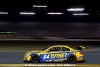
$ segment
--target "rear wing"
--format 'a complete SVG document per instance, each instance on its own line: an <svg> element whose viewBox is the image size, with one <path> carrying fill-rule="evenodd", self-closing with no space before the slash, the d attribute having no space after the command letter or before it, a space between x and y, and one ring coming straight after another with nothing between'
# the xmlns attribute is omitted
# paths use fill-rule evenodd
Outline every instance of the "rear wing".
<svg viewBox="0 0 100 67"><path fill-rule="evenodd" d="M82 46L77 46L77 50L82 50L86 48Z"/></svg>

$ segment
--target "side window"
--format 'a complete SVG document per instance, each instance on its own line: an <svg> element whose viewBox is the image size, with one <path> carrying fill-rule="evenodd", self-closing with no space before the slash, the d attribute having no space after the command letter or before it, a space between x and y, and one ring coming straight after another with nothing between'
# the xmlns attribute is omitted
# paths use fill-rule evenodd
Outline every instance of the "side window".
<svg viewBox="0 0 100 67"><path fill-rule="evenodd" d="M70 51L70 49L65 47L64 48L63 46L61 51Z"/></svg>
<svg viewBox="0 0 100 67"><path fill-rule="evenodd" d="M48 50L50 51L60 51L61 47L53 47Z"/></svg>

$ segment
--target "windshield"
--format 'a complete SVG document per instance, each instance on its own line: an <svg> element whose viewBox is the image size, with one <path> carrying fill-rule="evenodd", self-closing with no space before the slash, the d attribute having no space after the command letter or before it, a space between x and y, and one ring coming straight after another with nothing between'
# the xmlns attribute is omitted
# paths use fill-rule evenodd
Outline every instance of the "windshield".
<svg viewBox="0 0 100 67"><path fill-rule="evenodd" d="M50 47L47 47L43 49L41 50L43 51L49 48Z"/></svg>

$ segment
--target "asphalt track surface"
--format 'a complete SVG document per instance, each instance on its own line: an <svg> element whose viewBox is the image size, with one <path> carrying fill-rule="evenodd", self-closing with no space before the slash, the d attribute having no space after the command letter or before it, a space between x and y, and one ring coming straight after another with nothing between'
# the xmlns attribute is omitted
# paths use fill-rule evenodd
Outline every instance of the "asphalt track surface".
<svg viewBox="0 0 100 67"><path fill-rule="evenodd" d="M47 41L42 42L36 41L37 42L33 41L0 41L0 64L26 64L23 62L23 58L24 54L26 51L19 50L21 49L25 50L26 48L30 48L26 50L30 51L28 50L33 49L33 47L38 49L40 47L37 47L42 45L42 47L44 47L53 43L58 44L69 44L71 45L69 46L73 46L70 44L73 44L74 45L76 46L84 44L82 45L86 44L90 45L89 44L94 47L97 48L94 46L100 47L99 44L100 46L100 41L96 42L91 41L93 42L66 42L68 41L60 42L61 41L53 42L55 41L51 42L45 42ZM84 59L87 61L82 64L100 64L100 50L91 50L89 51L84 51ZM15 53L14 49L18 49L17 50ZM9 51L7 51L7 50L11 50ZM74 44L79 44L77 45ZM24 47L23 45L24 43ZM5 52L4 50L5 50L6 50Z"/></svg>
<svg viewBox="0 0 100 67"><path fill-rule="evenodd" d="M0 64L25 64L22 59L23 59L23 56L25 52L0 52ZM86 61L86 62L83 63L90 64L100 64L100 50L96 50L94 51L84 51L84 53L85 57L84 57Z"/></svg>

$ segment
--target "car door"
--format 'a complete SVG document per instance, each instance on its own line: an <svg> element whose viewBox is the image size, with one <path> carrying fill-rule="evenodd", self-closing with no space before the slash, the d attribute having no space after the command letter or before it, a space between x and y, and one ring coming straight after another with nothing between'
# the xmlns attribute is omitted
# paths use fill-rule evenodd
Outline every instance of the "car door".
<svg viewBox="0 0 100 67"><path fill-rule="evenodd" d="M61 54L61 47L53 47L49 49L50 59L50 60L55 61L55 60L59 60L65 56Z"/></svg>
<svg viewBox="0 0 100 67"><path fill-rule="evenodd" d="M61 52L65 55L64 58L69 58L67 57L71 54L76 54L74 52L70 51L70 49L66 47L62 47Z"/></svg>
<svg viewBox="0 0 100 67"><path fill-rule="evenodd" d="M48 53L46 54L41 54L41 58L42 56L41 61L42 62L51 62L55 60L55 59L59 59L59 55L61 48L62 47L57 47L53 46L55 47L50 47L46 52Z"/></svg>

